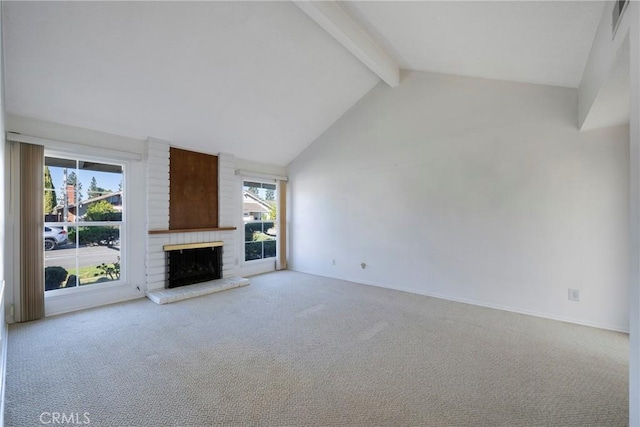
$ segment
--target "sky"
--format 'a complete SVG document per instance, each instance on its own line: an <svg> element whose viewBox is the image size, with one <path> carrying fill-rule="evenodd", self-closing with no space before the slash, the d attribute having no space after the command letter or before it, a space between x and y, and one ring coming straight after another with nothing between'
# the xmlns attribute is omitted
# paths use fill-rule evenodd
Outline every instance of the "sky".
<svg viewBox="0 0 640 427"><path fill-rule="evenodd" d="M88 199L87 191L91 183L92 177L95 177L97 182L97 186L108 190L117 191L123 176L122 174L88 170L80 170L67 168L67 175L74 171L78 177L79 182L82 184L81 197L82 201ZM63 172L64 168L55 166L49 166L49 168L57 196L60 197L62 193L63 183Z"/></svg>

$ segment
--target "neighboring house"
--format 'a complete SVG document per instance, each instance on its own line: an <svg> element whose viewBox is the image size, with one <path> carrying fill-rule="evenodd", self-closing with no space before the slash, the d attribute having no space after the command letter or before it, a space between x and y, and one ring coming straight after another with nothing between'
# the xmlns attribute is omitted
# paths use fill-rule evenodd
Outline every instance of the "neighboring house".
<svg viewBox="0 0 640 427"><path fill-rule="evenodd" d="M85 200L76 203L75 199L74 192L68 190L67 197L68 202L67 207L68 211L67 216L67 221L72 222L78 219L82 219L86 213L88 208L93 204L105 200L111 204L116 212L122 212L122 191L113 192L105 194ZM57 205L53 214L56 216L58 221L63 221L64 213L64 205Z"/></svg>
<svg viewBox="0 0 640 427"><path fill-rule="evenodd" d="M263 219L263 214L268 214L272 208L270 202L264 200L258 196L250 192L245 190L243 193L243 218L245 222L259 220Z"/></svg>
<svg viewBox="0 0 640 427"><path fill-rule="evenodd" d="M88 208L93 204L104 200L111 204L116 212L122 212L122 191L118 191L116 192L108 193L82 201L77 206L74 206L74 211L81 219L86 213ZM70 208L71 211L71 205Z"/></svg>

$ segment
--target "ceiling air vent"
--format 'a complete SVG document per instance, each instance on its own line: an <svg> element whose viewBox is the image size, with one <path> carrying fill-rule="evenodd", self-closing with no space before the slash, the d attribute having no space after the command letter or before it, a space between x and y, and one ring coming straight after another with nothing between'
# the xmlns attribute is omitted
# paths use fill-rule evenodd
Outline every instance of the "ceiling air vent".
<svg viewBox="0 0 640 427"><path fill-rule="evenodd" d="M623 14L630 0L618 0L614 2L614 6L612 14L612 34L614 38Z"/></svg>

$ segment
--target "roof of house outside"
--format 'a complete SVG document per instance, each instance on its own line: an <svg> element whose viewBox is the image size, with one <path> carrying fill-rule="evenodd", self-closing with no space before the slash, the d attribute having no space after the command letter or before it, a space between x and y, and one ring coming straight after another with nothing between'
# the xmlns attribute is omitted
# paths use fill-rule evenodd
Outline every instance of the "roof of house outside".
<svg viewBox="0 0 640 427"><path fill-rule="evenodd" d="M243 213L253 212L257 212L268 213L272 207L269 202L262 199L258 196L250 192L245 190L243 193Z"/></svg>
<svg viewBox="0 0 640 427"><path fill-rule="evenodd" d="M106 193L105 194L91 198L86 200L82 200L78 203L68 203L67 208L74 208L78 205L82 206L84 205L93 203L102 200L107 199L115 195L121 195L123 191L118 191L114 192ZM63 204L58 204L55 208L56 210L60 210L64 208Z"/></svg>
<svg viewBox="0 0 640 427"><path fill-rule="evenodd" d="M117 192L112 192L103 194L95 197L80 201L79 205L83 205L93 203L102 200L107 199L116 195L121 195L123 191L115 191Z"/></svg>

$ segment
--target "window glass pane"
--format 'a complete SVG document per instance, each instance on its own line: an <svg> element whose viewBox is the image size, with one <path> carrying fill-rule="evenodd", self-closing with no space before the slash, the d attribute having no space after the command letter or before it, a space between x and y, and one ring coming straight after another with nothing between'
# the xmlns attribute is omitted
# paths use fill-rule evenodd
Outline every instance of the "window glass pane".
<svg viewBox="0 0 640 427"><path fill-rule="evenodd" d="M79 161L79 170L78 177L84 188L84 196L78 207L78 218L82 221L121 221L123 208L122 197L122 191L123 175L121 166L84 161Z"/></svg>
<svg viewBox="0 0 640 427"><path fill-rule="evenodd" d="M245 222L252 221L267 220L272 221L276 220L276 211L275 190L270 190L258 189L255 187L249 187L245 186L243 193L243 218Z"/></svg>
<svg viewBox="0 0 640 427"><path fill-rule="evenodd" d="M244 183L245 188L246 187L254 188L256 189L260 189L262 185L262 184L258 182L246 181Z"/></svg>
<svg viewBox="0 0 640 427"><path fill-rule="evenodd" d="M120 226L84 226L79 228L79 240L80 244L78 248L78 270L73 272L78 278L80 285L84 285L119 280L120 276Z"/></svg>
<svg viewBox="0 0 640 427"><path fill-rule="evenodd" d="M55 249L68 248L70 243L74 241L70 241L68 231L64 227L58 226L45 226L43 235L44 239L44 250L47 252L51 251Z"/></svg>
<svg viewBox="0 0 640 427"><path fill-rule="evenodd" d="M245 261L260 259L262 258L262 242L246 242L245 245Z"/></svg>
<svg viewBox="0 0 640 427"><path fill-rule="evenodd" d="M44 230L45 248L44 262L45 268L45 290L51 290L69 286L71 282L68 281L70 271L74 271L76 267L75 232L74 227L69 227L65 230L63 227L45 226Z"/></svg>
<svg viewBox="0 0 640 427"><path fill-rule="evenodd" d="M276 241L274 240L269 240L271 241L267 241L263 242L263 250L264 258L268 258L275 257L276 255Z"/></svg>
<svg viewBox="0 0 640 427"><path fill-rule="evenodd" d="M276 236L275 222L263 222L262 238L265 240L275 240Z"/></svg>
<svg viewBox="0 0 640 427"><path fill-rule="evenodd" d="M72 160L49 157L45 157L44 180L44 208L45 222L56 222L63 221L74 222L76 217L76 207L79 195L78 188L79 183L77 176L76 161Z"/></svg>
<svg viewBox="0 0 640 427"><path fill-rule="evenodd" d="M120 226L83 226L79 227L78 226L79 234L78 238L79 248L85 246L89 246L117 247L119 248Z"/></svg>
<svg viewBox="0 0 640 427"><path fill-rule="evenodd" d="M253 241L255 240L254 236L262 232L262 224L259 222L250 222L245 224L245 241L250 242L248 241Z"/></svg>

